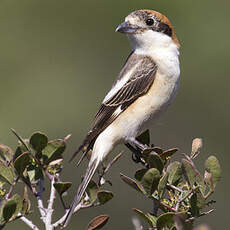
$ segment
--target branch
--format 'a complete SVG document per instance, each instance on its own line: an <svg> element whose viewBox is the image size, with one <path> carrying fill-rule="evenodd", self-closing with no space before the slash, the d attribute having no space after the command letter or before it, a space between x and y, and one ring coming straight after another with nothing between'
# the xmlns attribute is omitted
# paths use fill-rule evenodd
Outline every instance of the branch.
<svg viewBox="0 0 230 230"><path fill-rule="evenodd" d="M46 216L45 221L46 230L51 230L53 229L53 225L51 224L53 211L54 211L53 207L55 198L55 193L56 191L54 186L53 186L55 182L55 179L54 176L51 182L50 197L48 204L47 212Z"/></svg>
<svg viewBox="0 0 230 230"><path fill-rule="evenodd" d="M35 230L39 230L39 229L35 224L34 225L32 221L28 219L24 216L21 216L20 219L22 221L28 226L32 229Z"/></svg>
<svg viewBox="0 0 230 230"><path fill-rule="evenodd" d="M37 197L38 208L40 212L42 221L45 223L46 213L46 209L44 208L42 196L44 189L44 179L41 179L39 182L40 187L40 191L37 194L36 199Z"/></svg>

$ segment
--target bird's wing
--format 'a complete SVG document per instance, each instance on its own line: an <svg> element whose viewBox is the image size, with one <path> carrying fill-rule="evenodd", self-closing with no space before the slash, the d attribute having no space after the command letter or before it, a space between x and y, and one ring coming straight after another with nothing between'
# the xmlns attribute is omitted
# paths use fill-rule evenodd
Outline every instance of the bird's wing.
<svg viewBox="0 0 230 230"><path fill-rule="evenodd" d="M96 115L91 129L88 133L82 144L75 153L71 159L71 160L75 157L78 152L82 150L86 152L91 148L97 136L123 112L131 104L139 97L147 93L149 89L153 83L156 75L157 66L151 57L146 56L142 55L136 55L135 53L131 53L121 71L116 82L114 83L112 88L106 96L100 108Z"/></svg>
<svg viewBox="0 0 230 230"><path fill-rule="evenodd" d="M110 91L105 98L98 112L95 117L92 127L91 131L97 132L101 132L113 121L131 104L139 97L147 93L155 78L157 67L154 61L150 57L139 55L133 54L129 58L126 63L121 72L117 80Z"/></svg>

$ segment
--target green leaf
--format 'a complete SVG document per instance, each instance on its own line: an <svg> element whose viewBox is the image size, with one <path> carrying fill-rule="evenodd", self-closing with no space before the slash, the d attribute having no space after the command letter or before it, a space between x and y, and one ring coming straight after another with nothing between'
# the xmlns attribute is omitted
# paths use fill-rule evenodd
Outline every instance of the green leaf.
<svg viewBox="0 0 230 230"><path fill-rule="evenodd" d="M10 199L13 200L17 203L15 204L17 204L15 212L13 216L13 219L15 219L19 213L20 213L22 209L23 201L20 195L16 194Z"/></svg>
<svg viewBox="0 0 230 230"><path fill-rule="evenodd" d="M29 199L28 191L27 186L24 186L24 195L22 203L22 209L21 211L22 215L26 215L29 214L30 209L31 205L31 203Z"/></svg>
<svg viewBox="0 0 230 230"><path fill-rule="evenodd" d="M107 215L102 215L95 217L88 225L87 230L95 230L100 229L108 222L109 218L109 216Z"/></svg>
<svg viewBox="0 0 230 230"><path fill-rule="evenodd" d="M72 183L70 182L55 182L57 183L53 183L55 184L53 185L58 193L59 193L60 196L68 190L72 185Z"/></svg>
<svg viewBox="0 0 230 230"><path fill-rule="evenodd" d="M212 184L213 189L215 188L217 183L220 179L221 177L221 169L218 159L214 156L210 156L205 162L205 170L210 173L212 174L212 182L213 186Z"/></svg>
<svg viewBox="0 0 230 230"><path fill-rule="evenodd" d="M161 178L158 185L158 194L160 200L163 196L167 185L168 177L169 176L168 173L164 173L164 174Z"/></svg>
<svg viewBox="0 0 230 230"><path fill-rule="evenodd" d="M181 163L177 161L172 162L167 168L167 171L169 175L168 178L168 180L169 184L176 185L178 185L182 180L182 170Z"/></svg>
<svg viewBox="0 0 230 230"><path fill-rule="evenodd" d="M192 216L198 217L200 215L200 211L204 208L206 203L205 200L205 199L202 194L198 189L197 192L192 195L190 199L191 211Z"/></svg>
<svg viewBox="0 0 230 230"><path fill-rule="evenodd" d="M152 168L150 169L146 172L142 178L141 183L141 184L148 195L151 195L157 188L160 178L160 173L156 168Z"/></svg>
<svg viewBox="0 0 230 230"><path fill-rule="evenodd" d="M170 157L178 151L178 149L176 148L171 148L173 149L169 149L160 154L160 158L161 157L163 161L167 161Z"/></svg>
<svg viewBox="0 0 230 230"><path fill-rule="evenodd" d="M3 209L3 218L5 222L7 222L12 219L15 219L21 210L22 208L22 201L21 197L17 194L15 194L12 198L5 203Z"/></svg>
<svg viewBox="0 0 230 230"><path fill-rule="evenodd" d="M97 198L97 194L99 189L97 184L92 180L91 180L88 185L86 191L86 192L88 195L91 202L92 204Z"/></svg>
<svg viewBox="0 0 230 230"><path fill-rule="evenodd" d="M97 196L100 204L102 205L106 203L113 198L113 193L109 191L101 190L102 191L98 191Z"/></svg>
<svg viewBox="0 0 230 230"><path fill-rule="evenodd" d="M134 180L120 173L120 176L123 181L136 190L140 192L145 193L142 187Z"/></svg>
<svg viewBox="0 0 230 230"><path fill-rule="evenodd" d="M0 145L0 161L4 161L2 162L6 163L10 162L13 158L14 153L13 152L11 148L5 145L1 144Z"/></svg>
<svg viewBox="0 0 230 230"><path fill-rule="evenodd" d="M17 204L14 200L10 200L6 202L3 208L3 218L5 222L8 222L14 214L16 210Z"/></svg>
<svg viewBox="0 0 230 230"><path fill-rule="evenodd" d="M44 134L40 132L37 132L31 135L33 136L30 137L30 141L29 141L33 149L38 153L39 153L47 146L48 142L48 137Z"/></svg>
<svg viewBox="0 0 230 230"><path fill-rule="evenodd" d="M28 164L27 173L27 174L31 183L38 181L38 180L43 178L43 174L42 170L38 165L34 164L30 164L29 166Z"/></svg>
<svg viewBox="0 0 230 230"><path fill-rule="evenodd" d="M202 177L200 173L195 167L193 163L186 159L182 159L182 167L184 175L188 182L191 187L193 187L195 185L200 185L200 188L203 194L204 194L206 187L204 183L203 177Z"/></svg>
<svg viewBox="0 0 230 230"><path fill-rule="evenodd" d="M158 169L161 174L164 167L163 161L161 159L159 155L153 152L152 151L149 155L148 160L149 161L147 161L150 168L154 168Z"/></svg>
<svg viewBox="0 0 230 230"><path fill-rule="evenodd" d="M24 153L20 155L16 158L14 162L14 166L17 172L20 176L22 175L26 167L30 164L31 164L31 158L28 152L24 152Z"/></svg>
<svg viewBox="0 0 230 230"><path fill-rule="evenodd" d="M157 225L157 230L164 230L166 228L171 228L174 224L174 217L175 213L169 212L167 213L165 213L161 215L157 218L156 227Z"/></svg>
<svg viewBox="0 0 230 230"><path fill-rule="evenodd" d="M146 131L141 134L141 135L136 138L137 140L143 144L145 144L149 146L150 142L150 135L149 130L146 130Z"/></svg>
<svg viewBox="0 0 230 230"><path fill-rule="evenodd" d="M15 176L13 168L11 166L7 166L5 165L1 162L0 163L0 180L3 180L1 181L6 182L10 184L13 184Z"/></svg>
<svg viewBox="0 0 230 230"><path fill-rule="evenodd" d="M63 140L59 139L54 140L50 141L49 141L47 146L44 148L42 152L44 163L48 165L50 162L58 159L62 158L62 154L65 150L66 146L66 144Z"/></svg>
<svg viewBox="0 0 230 230"><path fill-rule="evenodd" d="M153 219L156 217L149 215L151 214L146 214L140 210L136 208L133 208L133 210L143 221L148 223L150 227L154 227L156 223L156 219Z"/></svg>
<svg viewBox="0 0 230 230"><path fill-rule="evenodd" d="M138 170L137 170L134 176L136 180L140 182L142 179L144 175L148 170L149 169L140 169Z"/></svg>

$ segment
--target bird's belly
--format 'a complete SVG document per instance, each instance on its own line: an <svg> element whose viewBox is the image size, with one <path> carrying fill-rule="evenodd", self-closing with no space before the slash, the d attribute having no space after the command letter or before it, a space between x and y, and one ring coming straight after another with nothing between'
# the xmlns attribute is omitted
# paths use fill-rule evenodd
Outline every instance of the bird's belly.
<svg viewBox="0 0 230 230"><path fill-rule="evenodd" d="M140 97L123 112L107 129L108 135L110 134L116 133L115 137L117 142L121 142L129 140L129 139L138 135L143 131L148 128L151 122L156 119L160 116L162 112L164 112L171 103L175 97L178 88L179 82L179 76L172 77L168 77L161 75L157 75L152 86L146 94Z"/></svg>

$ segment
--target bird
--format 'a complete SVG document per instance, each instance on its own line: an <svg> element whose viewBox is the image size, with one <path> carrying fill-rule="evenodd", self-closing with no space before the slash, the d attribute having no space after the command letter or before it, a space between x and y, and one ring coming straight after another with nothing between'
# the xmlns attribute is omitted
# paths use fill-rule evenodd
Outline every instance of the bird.
<svg viewBox="0 0 230 230"><path fill-rule="evenodd" d="M166 16L156 11L144 9L131 12L120 25L116 28L116 32L124 33L128 38L131 44L132 50L128 57L111 89L105 97L96 115L90 130L86 136L82 144L73 155L71 160L81 151L83 152L82 159L91 149L92 151L88 166L82 182L77 191L76 195L63 223L64 227L68 224L75 209L81 202L83 196L88 185L100 163L102 163L109 154L118 144L127 143L142 149L144 148L143 144L137 141L136 137L149 128L153 121L157 119L168 107L174 99L179 87L180 75L179 52L180 44L175 33L174 28Z"/></svg>

